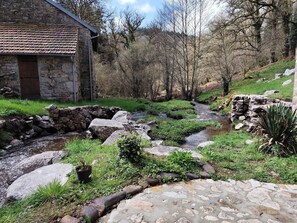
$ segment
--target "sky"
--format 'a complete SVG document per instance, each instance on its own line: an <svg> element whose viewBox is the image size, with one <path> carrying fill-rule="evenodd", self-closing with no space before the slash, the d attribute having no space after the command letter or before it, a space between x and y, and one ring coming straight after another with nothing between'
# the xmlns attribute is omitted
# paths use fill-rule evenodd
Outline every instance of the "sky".
<svg viewBox="0 0 297 223"><path fill-rule="evenodd" d="M134 10L145 17L142 26L145 26L150 24L156 16L157 14L157 10L162 8L163 2L163 0L106 0L106 5L109 9L114 10L117 14L119 17L119 13L127 8Z"/></svg>

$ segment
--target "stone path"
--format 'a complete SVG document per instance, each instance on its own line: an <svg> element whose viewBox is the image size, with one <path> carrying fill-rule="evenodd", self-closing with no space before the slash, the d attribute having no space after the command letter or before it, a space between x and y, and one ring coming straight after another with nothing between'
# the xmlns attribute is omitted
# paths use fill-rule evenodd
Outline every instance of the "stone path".
<svg viewBox="0 0 297 223"><path fill-rule="evenodd" d="M129 200L124 200L108 215L99 220L100 223L198 223L202 222L241 223L292 223L297 222L297 185L278 185L267 183L262 183L252 180L242 182L230 180L229 182L208 180L195 180L185 183L183 182L170 185L164 185L147 189L141 193Z"/></svg>

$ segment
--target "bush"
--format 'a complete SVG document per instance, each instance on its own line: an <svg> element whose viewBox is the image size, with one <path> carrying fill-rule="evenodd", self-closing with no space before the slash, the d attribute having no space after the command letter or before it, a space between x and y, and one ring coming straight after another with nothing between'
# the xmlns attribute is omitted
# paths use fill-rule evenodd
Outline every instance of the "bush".
<svg viewBox="0 0 297 223"><path fill-rule="evenodd" d="M142 148L141 143L141 139L137 134L133 133L134 134L124 135L117 141L117 143L119 150L119 157L122 158L126 159L130 162L133 163L137 163L141 160Z"/></svg>
<svg viewBox="0 0 297 223"><path fill-rule="evenodd" d="M286 107L282 103L277 105L271 106L265 114L261 114L259 124L263 130L266 140L266 142L262 145L258 148L262 151L276 155L282 156L297 155L297 120L296 111L293 112L292 110Z"/></svg>

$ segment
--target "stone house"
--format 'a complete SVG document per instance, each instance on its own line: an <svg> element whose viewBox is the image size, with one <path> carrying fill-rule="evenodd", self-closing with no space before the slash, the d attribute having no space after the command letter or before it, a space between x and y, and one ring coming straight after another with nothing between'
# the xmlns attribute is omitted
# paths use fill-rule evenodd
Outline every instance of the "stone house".
<svg viewBox="0 0 297 223"><path fill-rule="evenodd" d="M97 30L52 0L0 0L0 88L5 87L9 87L18 93L22 98L31 99L50 99L67 101L88 100L93 99L94 91L93 83L95 83L93 71L93 50L96 45L97 37Z"/></svg>

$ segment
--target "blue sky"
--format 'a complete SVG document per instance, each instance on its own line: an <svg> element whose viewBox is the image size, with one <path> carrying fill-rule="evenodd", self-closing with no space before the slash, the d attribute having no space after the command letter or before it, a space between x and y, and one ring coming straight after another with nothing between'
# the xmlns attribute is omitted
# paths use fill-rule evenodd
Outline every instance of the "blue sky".
<svg viewBox="0 0 297 223"><path fill-rule="evenodd" d="M119 17L119 12L127 8L134 10L144 16L145 16L145 19L142 26L145 26L149 24L154 19L157 14L157 10L161 8L164 0L108 0L104 2L106 2L106 6L110 9L114 10L117 14Z"/></svg>

